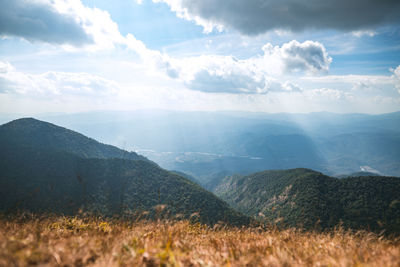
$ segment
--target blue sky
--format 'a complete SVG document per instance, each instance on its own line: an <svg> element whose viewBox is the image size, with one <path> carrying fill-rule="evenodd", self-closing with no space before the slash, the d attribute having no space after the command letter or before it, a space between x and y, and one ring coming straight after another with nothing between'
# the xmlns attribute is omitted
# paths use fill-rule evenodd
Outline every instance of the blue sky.
<svg viewBox="0 0 400 267"><path fill-rule="evenodd" d="M400 19L400 5L398 1L327 0L323 2L313 0L300 2L293 0L272 1L244 0L141 0L110 1L102 0L48 0L14 1L0 0L0 112L9 113L74 112L98 110L168 109L181 110L238 110L272 112L311 112L326 111L342 113L356 112L367 113L381 113L400 111Z"/></svg>

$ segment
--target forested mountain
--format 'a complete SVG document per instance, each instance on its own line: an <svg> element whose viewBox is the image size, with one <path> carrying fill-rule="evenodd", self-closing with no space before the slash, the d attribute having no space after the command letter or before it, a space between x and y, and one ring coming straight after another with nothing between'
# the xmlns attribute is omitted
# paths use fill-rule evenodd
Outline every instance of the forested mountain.
<svg viewBox="0 0 400 267"><path fill-rule="evenodd" d="M222 221L232 224L245 224L249 222L249 218L244 216L230 208L226 203L194 183L183 177L160 168L158 165L134 153L129 153L111 146L104 145L74 132L51 124L31 119L21 119L0 126L0 211L8 213L17 211L48 212L66 214L75 214L82 212L108 216L115 215L124 216L149 212L147 216L154 217L158 211L171 216L180 214L183 218L188 218L194 213L198 212L198 218L201 222L213 224ZM160 211L161 204L164 208Z"/></svg>
<svg viewBox="0 0 400 267"><path fill-rule="evenodd" d="M358 229L367 229L376 231L385 230L389 233L400 233L400 179L395 177L370 176L358 177L352 177L341 179L333 178L308 169L293 169L291 170L273 170L256 173L246 176L235 175L226 177L215 189L215 193L238 210L246 214L278 225L303 227L307 229L324 229L331 228L341 223L347 228Z"/></svg>

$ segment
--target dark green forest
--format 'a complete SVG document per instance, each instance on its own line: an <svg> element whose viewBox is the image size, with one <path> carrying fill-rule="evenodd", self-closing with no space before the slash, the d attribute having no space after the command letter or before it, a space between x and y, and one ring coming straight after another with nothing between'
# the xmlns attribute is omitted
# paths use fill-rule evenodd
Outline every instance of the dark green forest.
<svg viewBox="0 0 400 267"><path fill-rule="evenodd" d="M346 228L379 231L384 230L390 233L400 233L400 179L395 177L369 176L342 178L344 179L333 178L308 169L292 169L290 170L276 170L260 172L246 176L228 176L216 187L215 193L238 210L246 214L267 222L287 227L299 227L307 229L330 229L340 224Z"/></svg>

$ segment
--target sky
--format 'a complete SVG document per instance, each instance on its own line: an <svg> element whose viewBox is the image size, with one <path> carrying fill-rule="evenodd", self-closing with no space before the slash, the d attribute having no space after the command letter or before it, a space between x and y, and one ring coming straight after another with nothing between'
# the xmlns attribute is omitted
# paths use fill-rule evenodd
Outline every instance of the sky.
<svg viewBox="0 0 400 267"><path fill-rule="evenodd" d="M41 113L147 109L212 111L225 110L303 113L323 111L341 113L366 113L375 114L400 111L400 12L400 0L280 0L113 0L0 0L0 112L31 114Z"/></svg>

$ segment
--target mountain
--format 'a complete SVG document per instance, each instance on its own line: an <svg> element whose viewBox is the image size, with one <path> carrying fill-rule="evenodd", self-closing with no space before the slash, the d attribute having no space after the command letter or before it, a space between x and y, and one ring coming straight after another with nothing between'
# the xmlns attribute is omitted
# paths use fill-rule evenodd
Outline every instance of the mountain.
<svg viewBox="0 0 400 267"><path fill-rule="evenodd" d="M1 126L0 133L0 139L4 142L15 145L26 146L37 148L44 148L72 153L85 158L122 158L136 160L146 160L146 158L137 154L134 152L128 152L117 148L113 146L100 143L95 140L78 133L62 127L57 126L53 124L31 118L24 118L12 121Z"/></svg>
<svg viewBox="0 0 400 267"><path fill-rule="evenodd" d="M33 119L20 119L0 126L0 212L28 211L42 213L77 214L81 212L87 212L92 214L110 216L114 215L125 216L147 212L149 217L160 216L160 212L165 216L179 216L189 218L198 211L198 220L205 223L213 224L221 221L237 225L249 223L249 218L231 209L226 203L188 179L160 168L158 165L135 153L124 151L112 146L101 144L96 141L64 128L51 124Z"/></svg>
<svg viewBox="0 0 400 267"><path fill-rule="evenodd" d="M330 177L309 169L292 169L290 170L271 170L244 176L237 175L225 177L214 191L218 196L225 200L239 211L251 216L287 227L303 227L307 229L328 229L336 226L341 223L345 228L360 229L367 229L375 231L385 230L389 233L400 233L400 179L395 177L370 176L366 177L352 177L340 179Z"/></svg>

